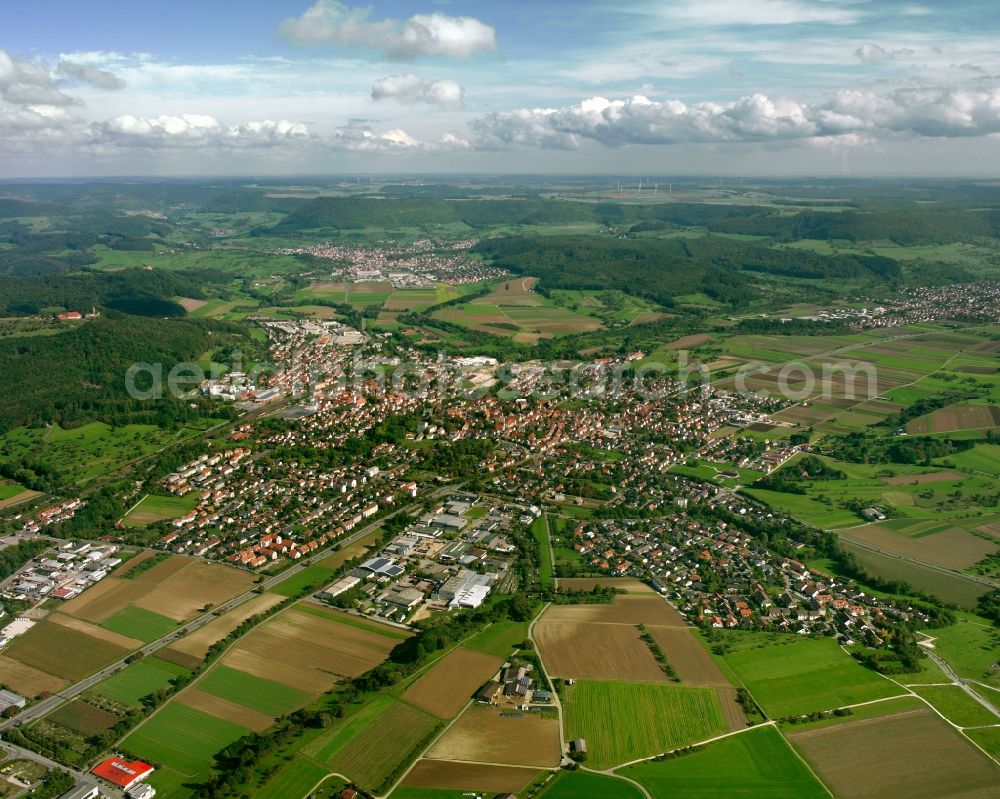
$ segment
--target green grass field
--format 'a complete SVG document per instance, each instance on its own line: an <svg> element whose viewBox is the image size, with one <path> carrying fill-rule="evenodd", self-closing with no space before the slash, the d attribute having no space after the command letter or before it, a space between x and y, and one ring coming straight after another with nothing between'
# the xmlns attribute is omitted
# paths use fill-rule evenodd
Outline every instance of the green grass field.
<svg viewBox="0 0 1000 799"><path fill-rule="evenodd" d="M312 585L320 586L332 580L335 571L320 565L310 565L298 573L288 578L272 589L276 593L289 597L293 597L306 588Z"/></svg>
<svg viewBox="0 0 1000 799"><path fill-rule="evenodd" d="M957 685L948 686L925 686L912 688L916 693L928 701L946 718L953 723L961 727L970 727L1000 724L1000 718L971 697Z"/></svg>
<svg viewBox="0 0 1000 799"><path fill-rule="evenodd" d="M129 605L102 622L101 626L120 634L147 642L153 641L163 637L178 627L177 623L173 620L154 612Z"/></svg>
<svg viewBox="0 0 1000 799"><path fill-rule="evenodd" d="M564 705L566 734L569 739L585 738L588 745L588 767L606 768L696 742L726 732L726 727L718 697L714 689L672 685L594 681L580 681L574 686L566 686Z"/></svg>
<svg viewBox="0 0 1000 799"><path fill-rule="evenodd" d="M965 734L985 751L995 758L1000 758L1000 726L973 730L966 730Z"/></svg>
<svg viewBox="0 0 1000 799"><path fill-rule="evenodd" d="M543 590L550 588L553 581L553 567L551 555L549 548L549 532L546 518L542 516L532 522L531 531L538 545L539 559L539 581Z"/></svg>
<svg viewBox="0 0 1000 799"><path fill-rule="evenodd" d="M206 673L197 685L199 689L232 702L255 709L272 716L280 716L302 706L308 702L309 695L289 686L254 676L226 666L216 666Z"/></svg>
<svg viewBox="0 0 1000 799"><path fill-rule="evenodd" d="M123 747L138 756L148 758L187 777L195 777L201 774L212 764L214 755L226 746L249 732L246 728L172 701L167 704L123 741Z"/></svg>
<svg viewBox="0 0 1000 799"><path fill-rule="evenodd" d="M169 496L147 495L128 511L122 522L128 526L144 527L152 523L168 519L173 519L184 515L195 508L199 500L198 492L191 492L183 497L175 496Z"/></svg>
<svg viewBox="0 0 1000 799"><path fill-rule="evenodd" d="M504 621L493 624L464 643L466 647L505 658L509 656L513 648L517 646L527 638L528 624L523 622Z"/></svg>
<svg viewBox="0 0 1000 799"><path fill-rule="evenodd" d="M946 660L959 676L978 680L1000 689L1000 674L991 667L997 662L1000 649L1000 631L981 618L970 615L961 616L956 624L927 632L934 637L935 652Z"/></svg>
<svg viewBox="0 0 1000 799"><path fill-rule="evenodd" d="M283 767L270 779L262 786L253 791L254 799L288 799L292 797L304 797L308 795L311 789L327 776L328 770L306 760L300 758L292 761Z"/></svg>
<svg viewBox="0 0 1000 799"><path fill-rule="evenodd" d="M737 631L726 631L719 636L727 648L724 661L746 687L768 715L774 718L825 710L899 694L904 690L878 674L863 667L829 638L814 639L788 634L766 634Z"/></svg>
<svg viewBox="0 0 1000 799"><path fill-rule="evenodd" d="M946 603L953 603L963 608L972 609L976 607L979 597L989 590L989 586L955 573L944 572L865 548L850 541L841 540L841 546L855 556L861 566L870 574L890 580L905 581L914 588L936 597Z"/></svg>
<svg viewBox="0 0 1000 799"><path fill-rule="evenodd" d="M638 781L655 797L669 797L673 799L715 799L720 796L729 799L807 799L829 797L829 793L776 730L769 727L762 727L728 737L708 745L702 750L664 761L644 763L624 769L621 773Z"/></svg>
<svg viewBox="0 0 1000 799"><path fill-rule="evenodd" d="M15 483L0 483L0 502L11 498L21 493L25 490L23 486Z"/></svg>
<svg viewBox="0 0 1000 799"><path fill-rule="evenodd" d="M95 692L114 700L130 705L139 706L141 698L157 690L166 688L174 677L189 674L188 670L178 665L150 656L131 665L95 686Z"/></svg>
<svg viewBox="0 0 1000 799"><path fill-rule="evenodd" d="M597 796L603 799L641 799L642 794L635 786L623 780L604 775L578 771L574 772L562 771L551 781L539 795L539 799L590 799Z"/></svg>

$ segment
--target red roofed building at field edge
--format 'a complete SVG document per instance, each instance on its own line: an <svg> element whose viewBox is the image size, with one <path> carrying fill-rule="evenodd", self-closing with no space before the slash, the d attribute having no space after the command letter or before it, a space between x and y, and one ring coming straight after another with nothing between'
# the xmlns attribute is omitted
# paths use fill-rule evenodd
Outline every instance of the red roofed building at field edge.
<svg viewBox="0 0 1000 799"><path fill-rule="evenodd" d="M151 765L138 761L129 761L113 756L103 761L92 769L92 773L123 789L127 789L144 779L155 770Z"/></svg>

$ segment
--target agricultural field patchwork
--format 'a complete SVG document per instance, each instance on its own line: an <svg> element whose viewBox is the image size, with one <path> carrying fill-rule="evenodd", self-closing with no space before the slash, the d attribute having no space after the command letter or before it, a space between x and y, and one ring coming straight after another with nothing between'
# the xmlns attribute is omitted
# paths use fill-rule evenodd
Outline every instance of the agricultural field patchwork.
<svg viewBox="0 0 1000 799"><path fill-rule="evenodd" d="M446 655L413 683L404 694L404 699L419 708L441 719L451 719L469 702L476 690L495 675L503 663L502 658L464 647L459 647Z"/></svg>

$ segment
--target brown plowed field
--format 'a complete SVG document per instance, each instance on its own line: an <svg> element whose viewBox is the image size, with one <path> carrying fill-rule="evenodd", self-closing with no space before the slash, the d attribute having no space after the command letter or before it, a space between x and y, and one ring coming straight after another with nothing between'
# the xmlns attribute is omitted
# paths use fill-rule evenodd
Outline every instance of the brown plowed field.
<svg viewBox="0 0 1000 799"><path fill-rule="evenodd" d="M500 708L476 704L469 707L452 727L429 750L428 757L433 759L483 762L549 768L557 766L560 758L559 720L555 717L545 718L538 712L526 712L520 717L501 715Z"/></svg>
<svg viewBox="0 0 1000 799"><path fill-rule="evenodd" d="M654 658L647 644L640 639L638 630L633 625L581 623L566 621L549 621L547 612L544 621L535 624L533 635L550 676L578 679L642 681L647 682L664 682L668 679Z"/></svg>
<svg viewBox="0 0 1000 799"><path fill-rule="evenodd" d="M558 585L561 590L574 591L592 591L596 586L610 587L623 590L629 593L655 593L651 587L640 580L633 578L598 577L598 578L581 577L577 578L558 578Z"/></svg>
<svg viewBox="0 0 1000 799"><path fill-rule="evenodd" d="M516 793L521 791L531 783L539 773L538 769L506 767L482 764L448 762L423 759L419 760L403 781L403 785L411 787L423 787L447 790L482 791L489 793Z"/></svg>
<svg viewBox="0 0 1000 799"><path fill-rule="evenodd" d="M318 616L291 609L278 615L242 638L223 660L224 664L262 678L276 681L314 695L320 694L342 679L355 677L382 662L399 640Z"/></svg>
<svg viewBox="0 0 1000 799"><path fill-rule="evenodd" d="M789 738L835 795L844 799L863 799L894 796L910 799L985 799L995 797L1000 773L1000 769L929 709L918 709L875 718L855 721L788 734Z"/></svg>
<svg viewBox="0 0 1000 799"><path fill-rule="evenodd" d="M269 593L263 593L249 600L211 622L202 626L169 647L169 649L201 660L211 645L222 639L248 618L263 612L284 600L281 595Z"/></svg>
<svg viewBox="0 0 1000 799"><path fill-rule="evenodd" d="M657 596L618 595L611 604L552 605L542 616L542 621L547 622L559 621L604 623L637 625L641 624L665 626L686 626L685 620L669 603Z"/></svg>
<svg viewBox="0 0 1000 799"><path fill-rule="evenodd" d="M403 698L412 704L442 719L449 719L456 715L472 697L474 693L498 671L503 662L501 658L481 652L459 647L444 657L409 687Z"/></svg>
<svg viewBox="0 0 1000 799"><path fill-rule="evenodd" d="M647 629L666 654L667 660L683 683L698 686L732 687L730 683L690 628L649 626Z"/></svg>

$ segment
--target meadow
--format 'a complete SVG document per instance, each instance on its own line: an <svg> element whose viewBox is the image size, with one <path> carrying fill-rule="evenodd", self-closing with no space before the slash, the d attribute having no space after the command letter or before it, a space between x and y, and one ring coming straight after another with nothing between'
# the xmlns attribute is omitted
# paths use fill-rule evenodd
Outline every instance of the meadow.
<svg viewBox="0 0 1000 799"><path fill-rule="evenodd" d="M739 631L716 631L725 651L723 660L768 715L775 718L835 708L903 693L903 689L884 677L863 667L829 638L807 638L790 634L750 633Z"/></svg>
<svg viewBox="0 0 1000 799"><path fill-rule="evenodd" d="M187 778L203 778L216 753L249 732L247 728L180 704L176 702L169 702L129 735L121 745L128 751L151 760Z"/></svg>
<svg viewBox="0 0 1000 799"><path fill-rule="evenodd" d="M103 621L101 625L107 629L126 636L148 642L162 638L177 628L177 622L152 611L137 607L132 605L128 605Z"/></svg>
<svg viewBox="0 0 1000 799"><path fill-rule="evenodd" d="M959 676L976 680L1000 689L1000 671L994 668L998 660L1000 649L1000 631L981 618L962 614L955 625L929 631L927 634L932 637L935 652L945 660Z"/></svg>
<svg viewBox="0 0 1000 799"><path fill-rule="evenodd" d="M505 658L527 638L528 626L526 622L517 622L508 620L495 623L465 642L465 647L500 657Z"/></svg>
<svg viewBox="0 0 1000 799"><path fill-rule="evenodd" d="M831 795L774 727L759 727L709 744L699 750L659 762L651 761L622 769L620 773L641 783L654 797L675 797L679 799L715 799L722 796L732 799L817 799Z"/></svg>
<svg viewBox="0 0 1000 799"><path fill-rule="evenodd" d="M192 492L182 497L146 495L128 511L122 521L127 526L143 527L153 523L182 516L195 508L199 501L199 496L197 492Z"/></svg>
<svg viewBox="0 0 1000 799"><path fill-rule="evenodd" d="M562 771L552 780L539 795L539 799L589 799L600 796L604 799L641 799L642 795L636 787L625 781L610 776L579 771Z"/></svg>
<svg viewBox="0 0 1000 799"><path fill-rule="evenodd" d="M1000 716L993 713L966 693L963 689L956 685L914 686L910 689L925 699L947 719L958 727L974 727L1000 724Z"/></svg>
<svg viewBox="0 0 1000 799"><path fill-rule="evenodd" d="M274 717L288 713L306 704L310 698L309 694L275 681L260 678L219 664L211 669L197 682L198 689L236 704L243 705Z"/></svg>
<svg viewBox="0 0 1000 799"><path fill-rule="evenodd" d="M101 682L93 690L101 695L124 704L139 707L142 698L158 690L166 689L175 677L188 675L189 671L185 668L153 656L149 656L132 664Z"/></svg>
<svg viewBox="0 0 1000 799"><path fill-rule="evenodd" d="M599 681L579 681L575 686L564 686L564 715L567 739L586 738L588 746L588 767L606 768L694 743L726 732L727 728L717 694L714 689L663 684L627 683Z"/></svg>

